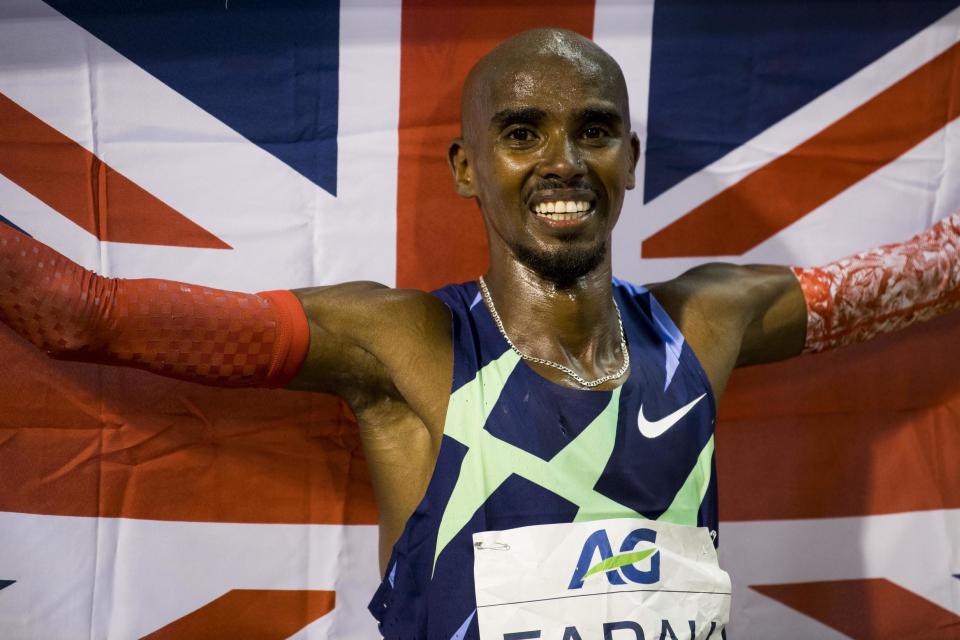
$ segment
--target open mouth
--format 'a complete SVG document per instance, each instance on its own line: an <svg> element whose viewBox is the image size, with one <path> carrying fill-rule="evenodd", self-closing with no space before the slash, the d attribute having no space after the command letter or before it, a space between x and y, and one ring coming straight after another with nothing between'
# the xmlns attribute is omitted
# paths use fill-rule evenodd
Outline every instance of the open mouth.
<svg viewBox="0 0 960 640"><path fill-rule="evenodd" d="M595 207L595 202L584 200L548 200L535 203L531 208L538 218L555 223L574 223L588 217L593 211Z"/></svg>

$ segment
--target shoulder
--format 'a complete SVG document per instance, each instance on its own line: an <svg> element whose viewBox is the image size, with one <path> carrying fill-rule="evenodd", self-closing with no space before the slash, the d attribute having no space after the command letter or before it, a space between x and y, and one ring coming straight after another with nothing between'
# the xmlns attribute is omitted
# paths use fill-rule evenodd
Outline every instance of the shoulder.
<svg viewBox="0 0 960 640"><path fill-rule="evenodd" d="M351 282L332 286L295 290L294 294L298 297L311 324L361 342L368 342L382 336L382 330L388 327L401 332L421 332L439 328L449 327L449 312L445 304L436 296L420 290L391 288L377 282Z"/></svg>
<svg viewBox="0 0 960 640"><path fill-rule="evenodd" d="M796 280L789 268L775 265L740 265L716 262L699 265L671 280L649 285L648 288L675 320L692 321L696 322L706 317L713 323L728 322L745 326L756 316L763 313L771 302L788 290L796 288Z"/></svg>
<svg viewBox="0 0 960 640"><path fill-rule="evenodd" d="M738 265L726 263L708 263L694 268L672 280L649 285L649 289L685 336L710 378L717 398L721 395L731 371L735 366L766 362L796 355L801 348L806 316L802 293L795 277L789 268L775 265Z"/></svg>

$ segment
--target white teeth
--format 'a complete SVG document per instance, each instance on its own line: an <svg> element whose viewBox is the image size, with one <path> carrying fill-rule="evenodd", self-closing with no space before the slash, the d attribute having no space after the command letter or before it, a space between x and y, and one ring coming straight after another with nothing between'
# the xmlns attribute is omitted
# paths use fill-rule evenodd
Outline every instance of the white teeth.
<svg viewBox="0 0 960 640"><path fill-rule="evenodd" d="M570 215L589 211L591 207L591 203L586 201L551 201L538 203L534 207L534 212L554 220L567 220L579 217L578 215Z"/></svg>

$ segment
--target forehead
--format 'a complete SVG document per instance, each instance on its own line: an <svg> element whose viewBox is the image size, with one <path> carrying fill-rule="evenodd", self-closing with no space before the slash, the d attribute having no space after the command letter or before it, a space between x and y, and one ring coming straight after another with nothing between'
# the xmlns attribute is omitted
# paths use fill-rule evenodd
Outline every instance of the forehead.
<svg viewBox="0 0 960 640"><path fill-rule="evenodd" d="M479 126L488 126L496 114L505 109L535 108L549 115L560 115L579 112L586 108L605 108L620 111L623 119L627 120L625 95L616 73L612 73L600 61L586 57L535 56L524 60L508 60L489 69L473 86L474 94L465 106Z"/></svg>

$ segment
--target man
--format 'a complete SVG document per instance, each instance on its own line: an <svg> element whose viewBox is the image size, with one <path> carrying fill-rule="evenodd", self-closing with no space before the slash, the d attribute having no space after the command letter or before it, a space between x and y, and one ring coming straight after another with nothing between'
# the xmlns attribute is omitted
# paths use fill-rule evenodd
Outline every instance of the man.
<svg viewBox="0 0 960 640"><path fill-rule="evenodd" d="M630 129L628 98L620 67L594 43L571 32L545 28L520 34L497 47L474 67L463 88L462 137L451 144L449 158L458 194L478 201L487 228L491 268L479 282L447 287L436 294L358 283L249 296L159 281L117 281L96 277L9 229L0 230L0 317L33 342L59 357L125 364L207 384L284 387L340 394L356 414L379 506L383 584L370 606L387 638L499 637L536 638L552 623L568 638L681 632L707 638L725 625L730 583L716 565L716 492L712 442L715 410L733 367L790 358L807 348L827 348L956 308L960 294L960 222L955 217L910 242L798 275L786 267L707 264L668 282L641 288L614 280L608 246L627 189L633 188L640 143ZM577 550L562 567L563 585L545 585L554 556L530 556L551 545ZM866 260L882 283L851 296L846 275ZM891 271L886 265L906 260L919 268Z"/></svg>

